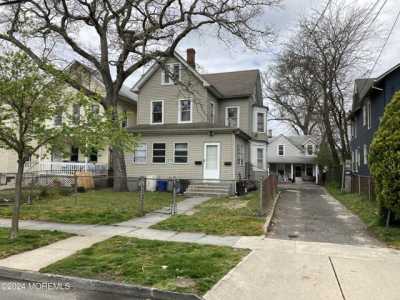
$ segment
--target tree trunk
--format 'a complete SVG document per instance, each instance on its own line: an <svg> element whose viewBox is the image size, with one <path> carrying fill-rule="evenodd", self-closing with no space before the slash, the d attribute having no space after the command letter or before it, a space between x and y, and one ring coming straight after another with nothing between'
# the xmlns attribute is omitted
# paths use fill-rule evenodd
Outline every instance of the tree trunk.
<svg viewBox="0 0 400 300"><path fill-rule="evenodd" d="M13 211L11 228L10 233L10 239L16 239L18 235L19 225L20 208L22 195L22 186L24 167L24 161L21 157L18 160L18 169L16 178L15 195L15 202Z"/></svg>
<svg viewBox="0 0 400 300"><path fill-rule="evenodd" d="M112 152L112 158L113 174L114 178L113 183L113 191L118 192L128 191L127 182L127 177L125 160L123 151L117 148L115 148Z"/></svg>

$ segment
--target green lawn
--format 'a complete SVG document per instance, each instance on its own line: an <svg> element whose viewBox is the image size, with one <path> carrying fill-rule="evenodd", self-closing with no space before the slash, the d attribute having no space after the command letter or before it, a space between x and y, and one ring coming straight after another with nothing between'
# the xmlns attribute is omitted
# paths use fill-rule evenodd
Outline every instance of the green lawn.
<svg viewBox="0 0 400 300"><path fill-rule="evenodd" d="M139 211L139 206L138 193L134 192L114 192L109 189L94 191L94 190L79 194L64 196L58 193L51 193L45 197L38 200L34 200L33 205L23 204L21 211L21 219L50 221L68 223L97 224L111 224L121 222L132 218L138 215ZM146 213L170 205L171 197L171 193L151 192L146 192L144 208ZM0 217L10 218L12 214L12 207L0 207Z"/></svg>
<svg viewBox="0 0 400 300"><path fill-rule="evenodd" d="M259 203L258 192L253 192L238 198L229 197L215 198L210 200L196 207L196 212L192 215L177 215L172 217L153 226L152 228L164 230L170 230L186 232L201 232L209 234L224 235L240 235L247 236L263 234L263 226L266 218L258 217L258 207Z"/></svg>
<svg viewBox="0 0 400 300"><path fill-rule="evenodd" d="M41 272L89 278L94 279L135 284L178 292L185 292L199 294L203 294L208 290L242 259L250 251L241 249L235 249L227 247L209 246L184 243L144 240L140 239L117 236L83 250L76 254L40 270Z"/></svg>
<svg viewBox="0 0 400 300"><path fill-rule="evenodd" d="M382 223L379 216L379 212L378 203L375 201L371 201L357 194L345 193L340 192L340 190L333 185L327 187L328 190L333 196L350 210L361 218L368 227L369 231L378 239L386 243L388 246L400 249L400 227L392 227L386 228Z"/></svg>
<svg viewBox="0 0 400 300"><path fill-rule="evenodd" d="M54 231L44 231L20 230L19 233L18 238L14 240L11 240L8 238L9 234L9 229L0 228L0 259L22 252L42 247L55 242L72 236L72 234L70 234Z"/></svg>

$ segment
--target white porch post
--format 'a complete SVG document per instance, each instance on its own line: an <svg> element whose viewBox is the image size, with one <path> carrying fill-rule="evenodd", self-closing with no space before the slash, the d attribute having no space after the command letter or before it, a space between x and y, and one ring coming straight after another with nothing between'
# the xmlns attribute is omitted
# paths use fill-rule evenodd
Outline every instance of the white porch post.
<svg viewBox="0 0 400 300"><path fill-rule="evenodd" d="M315 172L316 180L316 184L319 184L319 168L317 163L315 166Z"/></svg>
<svg viewBox="0 0 400 300"><path fill-rule="evenodd" d="M291 162L291 180L293 180L294 174L293 162L292 164Z"/></svg>

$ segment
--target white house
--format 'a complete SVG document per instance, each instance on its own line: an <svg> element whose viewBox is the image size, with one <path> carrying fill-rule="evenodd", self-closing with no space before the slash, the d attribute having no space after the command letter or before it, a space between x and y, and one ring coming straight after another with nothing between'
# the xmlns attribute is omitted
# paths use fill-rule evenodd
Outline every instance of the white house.
<svg viewBox="0 0 400 300"><path fill-rule="evenodd" d="M295 182L306 181L313 181L318 183L318 179L319 171L318 166L315 161L317 152L319 148L319 144L317 138L310 136L286 136L281 134L277 136L268 138L267 153L268 169L270 174L277 175L280 181L290 181L294 180Z"/></svg>

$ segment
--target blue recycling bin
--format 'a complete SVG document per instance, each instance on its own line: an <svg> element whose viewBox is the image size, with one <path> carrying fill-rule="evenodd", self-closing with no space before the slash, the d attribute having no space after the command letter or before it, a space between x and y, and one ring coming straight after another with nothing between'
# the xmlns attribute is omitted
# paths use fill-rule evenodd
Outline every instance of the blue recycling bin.
<svg viewBox="0 0 400 300"><path fill-rule="evenodd" d="M166 192L168 187L168 181L164 180L157 180L156 186L156 190L160 192Z"/></svg>

